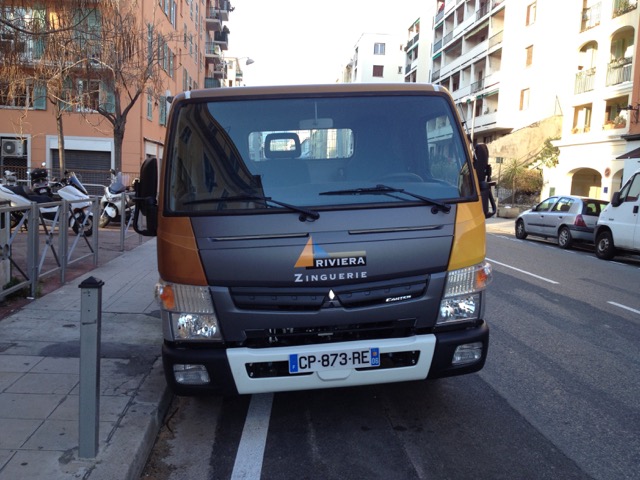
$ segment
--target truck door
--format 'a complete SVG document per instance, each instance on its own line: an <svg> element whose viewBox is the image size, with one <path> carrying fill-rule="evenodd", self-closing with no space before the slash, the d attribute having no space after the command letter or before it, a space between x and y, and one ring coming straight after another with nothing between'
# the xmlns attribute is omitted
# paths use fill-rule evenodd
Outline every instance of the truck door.
<svg viewBox="0 0 640 480"><path fill-rule="evenodd" d="M632 250L640 250L640 226L639 222L640 212L640 173L637 172L623 188L620 193L621 204L613 210L615 213L615 219L612 228L614 232L614 240L616 247Z"/></svg>

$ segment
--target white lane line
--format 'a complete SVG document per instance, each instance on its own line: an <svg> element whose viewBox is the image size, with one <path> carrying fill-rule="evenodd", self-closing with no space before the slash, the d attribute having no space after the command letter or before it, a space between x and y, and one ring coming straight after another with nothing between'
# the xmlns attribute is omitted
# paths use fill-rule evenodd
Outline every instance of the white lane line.
<svg viewBox="0 0 640 480"><path fill-rule="evenodd" d="M503 263L487 258L488 261L494 264L500 265L502 266L519 272L536 278L552 284L559 284L559 282L543 277L537 275Z"/></svg>
<svg viewBox="0 0 640 480"><path fill-rule="evenodd" d="M623 309L630 311L637 314L640 314L640 310L635 309L618 303L610 301L606 302L611 305L616 306Z"/></svg>
<svg viewBox="0 0 640 480"><path fill-rule="evenodd" d="M235 461L231 478L233 480L259 480L261 476L261 472L273 399L273 394L265 394L253 395L249 407Z"/></svg>

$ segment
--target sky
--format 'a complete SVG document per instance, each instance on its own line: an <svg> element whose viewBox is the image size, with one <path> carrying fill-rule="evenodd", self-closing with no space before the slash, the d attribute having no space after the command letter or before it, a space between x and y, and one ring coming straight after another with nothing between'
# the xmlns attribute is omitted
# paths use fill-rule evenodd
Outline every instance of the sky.
<svg viewBox="0 0 640 480"><path fill-rule="evenodd" d="M250 65L242 65L245 86L323 83L334 83L339 76L343 66L348 63L353 53L355 44L363 33L398 34L403 42L408 41L407 32L412 23L419 18L425 4L434 0L232 0L231 4L234 9L229 16L229 48L225 53L226 57L248 57L255 61Z"/></svg>

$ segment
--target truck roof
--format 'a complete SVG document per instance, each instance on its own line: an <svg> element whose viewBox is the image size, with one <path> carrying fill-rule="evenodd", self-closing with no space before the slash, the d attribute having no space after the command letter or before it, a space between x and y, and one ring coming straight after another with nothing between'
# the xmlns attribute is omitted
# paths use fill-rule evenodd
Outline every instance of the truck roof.
<svg viewBox="0 0 640 480"><path fill-rule="evenodd" d="M198 89L180 93L175 96L175 100L192 99L253 97L301 95L306 96L314 96L328 94L332 95L341 94L391 94L436 92L449 94L448 90L442 86L420 83L346 83L344 84L321 84L266 86Z"/></svg>

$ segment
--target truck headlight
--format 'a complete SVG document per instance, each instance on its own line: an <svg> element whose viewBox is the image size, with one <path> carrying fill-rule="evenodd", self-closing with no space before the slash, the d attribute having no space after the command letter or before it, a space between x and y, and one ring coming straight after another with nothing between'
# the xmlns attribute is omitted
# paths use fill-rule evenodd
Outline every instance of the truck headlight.
<svg viewBox="0 0 640 480"><path fill-rule="evenodd" d="M445 290L440 306L438 318L436 323L440 325L479 319L480 312L480 302L481 296L480 292L492 281L492 271L490 263L484 262L484 263L461 269L448 272Z"/></svg>
<svg viewBox="0 0 640 480"><path fill-rule="evenodd" d="M155 296L161 307L164 315L169 318L173 338L177 340L190 340L219 341L223 340L209 290L207 287L169 283L160 281L155 288Z"/></svg>

